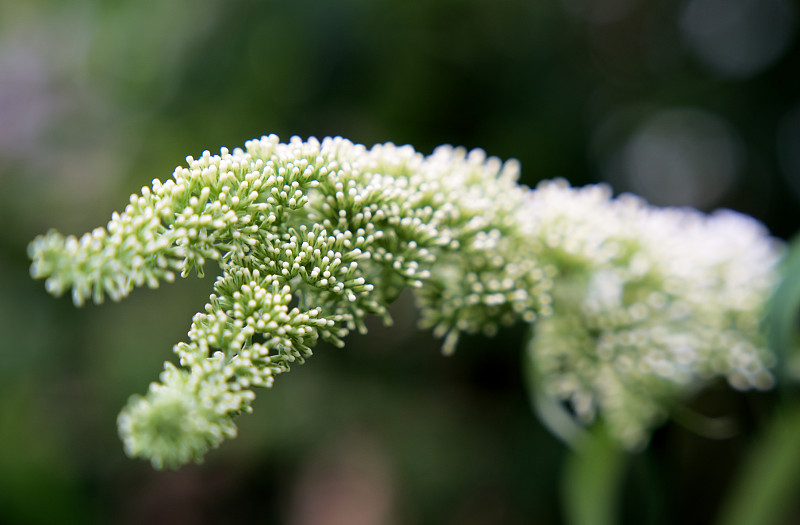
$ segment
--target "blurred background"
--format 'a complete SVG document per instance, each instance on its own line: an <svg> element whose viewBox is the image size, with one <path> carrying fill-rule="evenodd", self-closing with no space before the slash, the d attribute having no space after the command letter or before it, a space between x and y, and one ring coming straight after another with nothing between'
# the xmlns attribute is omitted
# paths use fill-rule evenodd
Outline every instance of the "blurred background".
<svg viewBox="0 0 800 525"><path fill-rule="evenodd" d="M558 492L566 449L537 422L529 407L520 368L523 329L512 329L494 339L467 338L452 358L441 356L438 341L416 328L412 301L405 296L396 304L394 328L373 327L368 336L351 336L343 350L320 346L312 359L258 394L254 414L239 419L241 436L208 455L205 464L165 473L125 457L116 434L116 415L130 394L145 392L207 298L215 271L152 290L138 290L123 303L74 308L69 298L53 299L28 274L27 243L51 227L76 235L101 225L151 178L166 179L184 158L273 132L283 137L340 135L368 145L378 142L411 143L424 154L443 143L485 148L490 155L521 160L524 184L561 176L578 185L606 180L619 192L636 192L656 204L735 209L758 217L779 237L790 238L800 223L800 54L798 50L798 3L788 0L303 0L288 2L246 0L0 0L0 444L0 523L103 523L472 524L563 523ZM773 401L771 394L734 394L719 384L692 401L698 412L732 418L736 429L728 440L709 440L672 422L657 432L649 449L630 458L624 475L623 523L707 523L714 516L747 447Z"/></svg>

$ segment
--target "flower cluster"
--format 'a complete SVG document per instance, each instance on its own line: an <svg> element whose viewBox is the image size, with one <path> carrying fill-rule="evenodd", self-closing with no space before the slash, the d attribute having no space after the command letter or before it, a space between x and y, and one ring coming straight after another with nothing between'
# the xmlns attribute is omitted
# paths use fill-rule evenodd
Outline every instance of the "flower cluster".
<svg viewBox="0 0 800 525"><path fill-rule="evenodd" d="M52 231L30 244L33 277L46 279L47 290L56 295L71 289L74 303L124 298L136 285L156 286L214 261L221 270L205 310L194 317L187 342L175 346L181 367L169 363L145 396L134 396L118 419L127 454L148 458L158 468L201 459L205 452L236 433L233 417L251 410L253 387L271 387L274 377L306 359L319 337L338 345L351 330L365 331L364 318L372 313L390 322L387 307L406 286L415 289L422 325L444 339L443 351L452 352L461 333L495 333L499 327L521 321L535 325L529 349L544 393L569 403L579 420L605 419L620 442L632 448L646 441L649 430L663 418L670 402L714 377L724 375L735 388L769 388L771 359L758 332L758 318L773 284L779 250L754 220L729 212L707 217L695 211L653 208L632 197L612 199L606 187L571 188L557 181L532 190L517 184L518 164L487 157L481 150L441 147L428 156L389 143L368 148L339 138L280 141L273 135L247 142L244 148L191 158L165 182L154 180L105 226L77 238Z"/></svg>

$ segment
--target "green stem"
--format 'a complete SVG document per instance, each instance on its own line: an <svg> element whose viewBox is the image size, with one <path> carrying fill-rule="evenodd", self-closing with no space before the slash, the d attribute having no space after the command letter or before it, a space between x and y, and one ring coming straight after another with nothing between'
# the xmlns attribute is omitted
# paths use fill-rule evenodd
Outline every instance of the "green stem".
<svg viewBox="0 0 800 525"><path fill-rule="evenodd" d="M570 525L615 525L618 521L617 516L618 498L623 477L626 455L602 427L598 427L579 442L578 446L566 460L562 490L563 505L565 514L565 522Z"/></svg>

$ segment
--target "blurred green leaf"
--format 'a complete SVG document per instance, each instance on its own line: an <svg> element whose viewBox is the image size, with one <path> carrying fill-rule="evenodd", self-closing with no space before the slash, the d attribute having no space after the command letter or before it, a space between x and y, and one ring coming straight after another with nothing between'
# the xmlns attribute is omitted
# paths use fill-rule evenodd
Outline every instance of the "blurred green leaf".
<svg viewBox="0 0 800 525"><path fill-rule="evenodd" d="M779 363L776 369L780 386L785 390L797 379L800 365L796 351L798 344L798 314L800 310L800 238L795 238L790 244L782 263L781 273L783 277L770 302L770 308L765 323L769 339L769 346L778 357Z"/></svg>
<svg viewBox="0 0 800 525"><path fill-rule="evenodd" d="M768 525L781 523L792 504L796 504L800 486L800 414L800 403L794 401L792 405L776 412L770 426L766 428L757 442L752 446L738 477L723 506L718 523L722 525Z"/></svg>

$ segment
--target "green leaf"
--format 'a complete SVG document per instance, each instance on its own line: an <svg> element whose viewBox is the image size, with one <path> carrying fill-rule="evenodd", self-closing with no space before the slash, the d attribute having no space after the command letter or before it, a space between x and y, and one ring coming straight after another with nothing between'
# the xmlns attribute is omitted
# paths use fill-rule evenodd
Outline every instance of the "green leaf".
<svg viewBox="0 0 800 525"><path fill-rule="evenodd" d="M800 402L795 402L790 406L779 410L758 441L754 444L722 509L718 525L768 525L781 523L786 514L797 501L797 496L800 490Z"/></svg>
<svg viewBox="0 0 800 525"><path fill-rule="evenodd" d="M776 371L780 386L786 389L800 376L800 364L797 353L798 341L798 314L800 310L800 238L795 238L790 244L782 263L781 272L783 279L771 298L769 311L765 320L765 324L769 339L769 346L778 358L779 362Z"/></svg>

